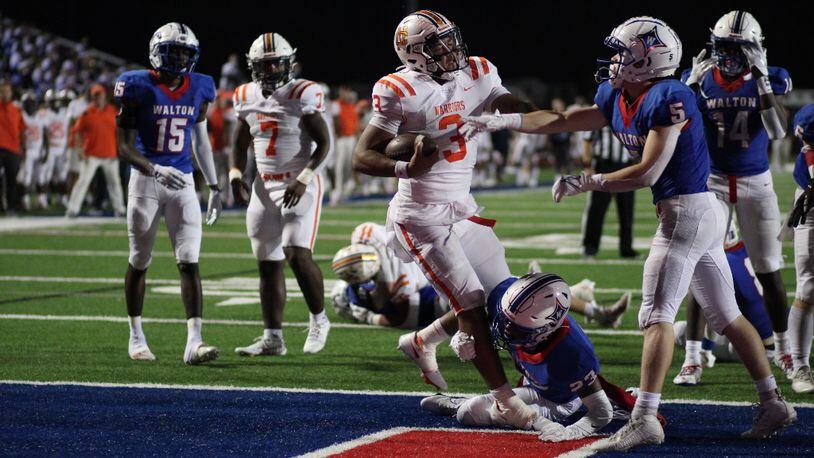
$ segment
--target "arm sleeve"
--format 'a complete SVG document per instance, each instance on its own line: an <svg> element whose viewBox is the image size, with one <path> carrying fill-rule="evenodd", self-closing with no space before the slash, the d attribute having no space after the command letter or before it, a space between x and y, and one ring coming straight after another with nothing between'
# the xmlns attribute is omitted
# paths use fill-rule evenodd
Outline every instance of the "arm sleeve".
<svg viewBox="0 0 814 458"><path fill-rule="evenodd" d="M787 69L780 67L769 67L769 80L773 93L777 95L784 95L789 93L792 89L792 81Z"/></svg>
<svg viewBox="0 0 814 458"><path fill-rule="evenodd" d="M401 101L399 97L393 90L382 84L378 83L374 85L372 96L372 101L373 115L370 121L370 124L394 135L398 133L399 126L403 123L404 119L403 109Z"/></svg>
<svg viewBox="0 0 814 458"><path fill-rule="evenodd" d="M210 186L215 186L218 184L212 149L207 129L207 122L205 118L203 121L196 123L193 127L193 135L196 147L192 149L206 182Z"/></svg>

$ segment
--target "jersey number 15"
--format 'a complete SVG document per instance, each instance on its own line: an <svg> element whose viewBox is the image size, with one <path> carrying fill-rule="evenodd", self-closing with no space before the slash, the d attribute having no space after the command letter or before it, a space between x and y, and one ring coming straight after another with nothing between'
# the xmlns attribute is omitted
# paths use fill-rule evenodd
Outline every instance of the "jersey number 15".
<svg viewBox="0 0 814 458"><path fill-rule="evenodd" d="M156 151L160 152L164 152L165 146L169 152L176 153L183 151L185 143L185 134L188 118L163 118L156 121L158 129L156 147Z"/></svg>

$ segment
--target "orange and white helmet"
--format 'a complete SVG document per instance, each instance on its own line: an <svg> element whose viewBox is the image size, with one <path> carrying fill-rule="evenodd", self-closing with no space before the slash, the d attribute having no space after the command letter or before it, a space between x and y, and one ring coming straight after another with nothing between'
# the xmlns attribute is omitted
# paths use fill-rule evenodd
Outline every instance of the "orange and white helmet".
<svg viewBox="0 0 814 458"><path fill-rule="evenodd" d="M456 25L441 14L430 10L420 10L406 16L397 26L394 38L394 48L403 64L409 69L440 79L451 80L454 76L454 72L465 68L467 64L468 52L467 48L461 37L460 30Z"/></svg>
<svg viewBox="0 0 814 458"><path fill-rule="evenodd" d="M265 91L272 92L286 84L294 77L294 66L296 59L296 49L281 35L277 33L264 33L255 39L246 55L248 66L251 72L252 80Z"/></svg>

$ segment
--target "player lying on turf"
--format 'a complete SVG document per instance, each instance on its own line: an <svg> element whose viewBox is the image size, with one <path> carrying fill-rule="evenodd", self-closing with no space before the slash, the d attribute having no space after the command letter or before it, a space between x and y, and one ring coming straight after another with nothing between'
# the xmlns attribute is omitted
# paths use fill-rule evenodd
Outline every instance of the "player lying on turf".
<svg viewBox="0 0 814 458"><path fill-rule="evenodd" d="M685 348L685 360L679 373L673 380L674 385L693 386L700 384L703 368L713 368L718 353L726 360L740 361L727 339L707 326L699 304L691 294L686 307L687 321L682 321L683 325L674 324L674 330L678 331L676 335L676 342L681 342L680 347ZM737 221L733 219L725 243L726 257L732 273L737 303L740 310L758 332L770 361L774 359L774 342L771 324L764 302L761 285L756 278L745 246L738 236ZM730 352L736 356L733 360ZM723 345L716 345L720 341Z"/></svg>
<svg viewBox="0 0 814 458"><path fill-rule="evenodd" d="M413 329L424 328L449 311L449 304L439 296L415 263L402 261L385 245L386 229L377 223L365 222L356 227L351 236L351 245L340 249L334 257L332 265L335 275L342 280L337 282L331 293L333 308L340 315L362 323ZM626 293L613 306L599 306L594 299L594 282L586 279L571 287L574 294L571 310L584 315L590 320L594 320L605 326L617 327L630 301L630 294ZM531 272L539 271L539 265L533 262L529 267ZM433 355L435 345L431 345Z"/></svg>
<svg viewBox="0 0 814 458"><path fill-rule="evenodd" d="M690 88L672 77L680 62L682 46L677 34L662 21L651 17L634 17L617 26L604 41L615 55L603 61L597 75L599 85L593 106L560 112L543 110L528 114L489 115L463 119L464 124L459 130L468 138L483 130L493 131L505 128L539 134L594 130L608 126L639 162L614 173L560 177L551 190L555 201L587 191L623 192L650 186L660 222L643 272L643 299L639 314L639 323L644 332L640 391L630 422L612 436L591 445L593 451L625 451L640 445L663 443L665 433L656 418L664 381L671 364L674 344L673 323L680 304L691 287L711 326L731 340L742 357L759 397L760 406L751 428L741 435L745 438L764 438L796 420L796 411L781 397L758 333L738 309L731 274L723 249L727 218L716 197L707 187L710 164L702 117L695 95Z"/></svg>
<svg viewBox="0 0 814 458"><path fill-rule="evenodd" d="M496 346L509 352L517 369L522 375L521 386L513 390L523 402L539 411L539 416L531 427L541 432L540 439L546 441L558 441L579 439L596 433L614 418L614 408L611 401L621 410L621 418L627 418L636 401L621 388L606 381L600 375L600 366L592 344L575 320L567 314L573 296L567 284L558 275L547 273L531 273L519 278L509 278L496 287L489 296L487 306L493 341ZM438 415L454 415L461 424L471 426L507 426L492 396L487 394L470 398L452 397L439 394L425 398L420 402L423 409ZM566 427L559 423L575 414L584 405L588 411L576 422Z"/></svg>

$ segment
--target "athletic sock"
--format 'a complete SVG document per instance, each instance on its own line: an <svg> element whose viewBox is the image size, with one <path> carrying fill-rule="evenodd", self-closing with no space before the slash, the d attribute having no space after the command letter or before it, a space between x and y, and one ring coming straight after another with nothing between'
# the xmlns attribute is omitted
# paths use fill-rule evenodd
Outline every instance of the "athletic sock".
<svg viewBox="0 0 814 458"><path fill-rule="evenodd" d="M144 336L142 328L141 316L130 316L128 317L130 329L130 336L140 340L144 340Z"/></svg>
<svg viewBox="0 0 814 458"><path fill-rule="evenodd" d="M316 314L310 313L310 318L311 322L320 322L329 320L324 310L323 311Z"/></svg>
<svg viewBox="0 0 814 458"><path fill-rule="evenodd" d="M283 334L282 329L265 328L263 332L263 339L268 340L272 338L272 336L279 338L281 341L283 338Z"/></svg>
<svg viewBox="0 0 814 458"><path fill-rule="evenodd" d="M418 337L424 345L428 345L432 346L437 345L450 337L444 329L439 318L434 321L434 322L417 332Z"/></svg>
<svg viewBox="0 0 814 458"><path fill-rule="evenodd" d="M202 341L201 333L202 323L202 319L199 317L194 317L187 320L188 336L187 343L196 342Z"/></svg>
<svg viewBox="0 0 814 458"><path fill-rule="evenodd" d="M599 308L596 302L597 301L589 301L591 302L586 302L585 309L585 316L588 318L592 318L592 319L596 317L599 311Z"/></svg>
<svg viewBox="0 0 814 458"><path fill-rule="evenodd" d="M633 410L631 414L631 418L639 418L646 415L655 415L657 414L661 396L661 393L656 393L640 391L637 397Z"/></svg>
<svg viewBox="0 0 814 458"><path fill-rule="evenodd" d="M754 384L759 396L760 401L762 402L776 398L778 394L777 391L777 384L774 375L770 375L760 380L755 380Z"/></svg>
<svg viewBox="0 0 814 458"><path fill-rule="evenodd" d="M794 305L791 309L789 317L789 329L790 347L795 371L801 367L806 366L810 366L809 360L812 343L812 333L814 330L814 317L811 310L805 310Z"/></svg>
<svg viewBox="0 0 814 458"><path fill-rule="evenodd" d="M684 365L692 365L701 366L701 355L702 341L691 340L687 340L685 344L685 356Z"/></svg>
<svg viewBox="0 0 814 458"><path fill-rule="evenodd" d="M789 337L786 332L774 332L774 340L776 347L776 354L781 357L785 355L790 354L789 341Z"/></svg>

